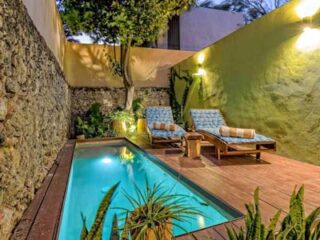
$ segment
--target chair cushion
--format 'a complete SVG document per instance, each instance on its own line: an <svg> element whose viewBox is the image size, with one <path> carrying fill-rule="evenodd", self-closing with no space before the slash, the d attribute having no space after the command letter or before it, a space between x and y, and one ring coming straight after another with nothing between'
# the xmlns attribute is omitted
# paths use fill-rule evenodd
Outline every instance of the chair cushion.
<svg viewBox="0 0 320 240"><path fill-rule="evenodd" d="M153 122L153 129L161 130L170 131L176 131L177 127L176 128L176 124L170 124L158 122Z"/></svg>
<svg viewBox="0 0 320 240"><path fill-rule="evenodd" d="M255 137L251 139L242 138L234 137L225 137L221 136L220 131L219 133L219 128L206 128L202 129L198 129L199 132L203 132L211 134L221 140L228 144L251 144L259 142L274 142L274 140L270 138L263 135L257 134L255 134Z"/></svg>
<svg viewBox="0 0 320 240"><path fill-rule="evenodd" d="M150 132L152 136L152 137L169 138L177 138L184 137L186 133L184 129L177 125L176 126L176 130L174 131L159 130L151 128L151 130L149 127Z"/></svg>
<svg viewBox="0 0 320 240"><path fill-rule="evenodd" d="M221 126L226 125L223 117L221 113L218 109L192 109L190 110L191 118L192 118L195 129L208 128L218 128Z"/></svg>
<svg viewBox="0 0 320 240"><path fill-rule="evenodd" d="M255 137L255 130L253 129L248 129L234 128L225 126L221 126L219 129L219 132L221 136L226 137L233 137L244 138L251 139Z"/></svg>
<svg viewBox="0 0 320 240"><path fill-rule="evenodd" d="M147 107L145 111L146 113L146 117L147 123L149 128L153 128L153 123L155 122L159 122L169 124L174 124L174 122L171 108L169 107Z"/></svg>
<svg viewBox="0 0 320 240"><path fill-rule="evenodd" d="M177 125L175 131L170 131L154 129L153 127L153 123L155 122L159 122L169 124L174 124L174 122L171 108L169 107L147 107L145 111L146 115L147 125L152 137L167 138L177 138L185 136L186 133L184 129Z"/></svg>

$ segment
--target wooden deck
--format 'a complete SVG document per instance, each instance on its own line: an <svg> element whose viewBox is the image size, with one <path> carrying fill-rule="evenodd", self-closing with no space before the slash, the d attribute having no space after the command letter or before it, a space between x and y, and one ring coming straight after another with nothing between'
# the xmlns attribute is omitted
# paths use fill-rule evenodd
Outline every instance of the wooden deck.
<svg viewBox="0 0 320 240"><path fill-rule="evenodd" d="M244 204L252 201L254 191L259 185L260 189L261 210L264 222L268 220L278 209L282 209L284 214L288 211L289 198L295 186L305 185L305 210L309 212L320 205L320 167L292 160L272 154L262 154L262 162L257 162L254 157L225 157L219 161L213 156L214 150L211 146L202 147L202 158L201 162L196 162L185 159L179 151L174 151L168 148L158 149L152 149L146 141L142 138L135 138L133 141L155 155L165 163L179 172L201 187L212 193L243 213L245 212ZM70 165L74 142L70 141L60 153L54 166L44 183L42 187L38 192L35 199L26 212L21 222L17 227L12 239L55 239ZM227 239L225 226L231 226L237 228L243 225L243 220L236 220L236 221L195 232L194 235L198 239L214 239L218 240ZM190 239L194 239L189 235L178 237L179 240Z"/></svg>

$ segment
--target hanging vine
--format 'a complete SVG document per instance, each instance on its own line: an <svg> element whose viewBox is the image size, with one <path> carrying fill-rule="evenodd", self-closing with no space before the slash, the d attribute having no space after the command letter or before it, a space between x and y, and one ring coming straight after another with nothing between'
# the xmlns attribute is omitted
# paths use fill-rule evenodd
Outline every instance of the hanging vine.
<svg viewBox="0 0 320 240"><path fill-rule="evenodd" d="M169 92L170 98L170 104L172 109L173 115L175 122L183 127L184 127L186 126L186 122L183 116L183 113L185 109L187 103L187 99L190 91L191 86L194 84L195 79L192 74L191 75L189 71L183 71L183 75L179 75L177 71L173 68L171 69L170 78L170 88ZM185 86L182 97L181 104L179 102L176 97L175 88L175 81L177 80L181 80L185 82ZM199 97L202 102L203 98L203 85L202 80L199 85L199 89L198 91Z"/></svg>

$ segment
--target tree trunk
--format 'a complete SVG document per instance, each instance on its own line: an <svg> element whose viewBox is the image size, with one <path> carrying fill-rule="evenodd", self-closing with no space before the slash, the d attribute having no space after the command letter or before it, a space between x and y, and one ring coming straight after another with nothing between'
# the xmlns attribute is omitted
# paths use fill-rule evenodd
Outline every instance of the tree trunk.
<svg viewBox="0 0 320 240"><path fill-rule="evenodd" d="M126 90L125 109L125 110L130 111L131 111L133 99L134 99L134 92L135 90L132 78L131 79L130 68L130 55L131 45L131 41L129 40L128 44L125 48L124 46L124 60L123 67L124 73L123 77L124 85Z"/></svg>
<svg viewBox="0 0 320 240"><path fill-rule="evenodd" d="M132 86L128 86L126 89L126 96L125 109L129 111L132 109L132 105L134 97L135 88L132 84Z"/></svg>

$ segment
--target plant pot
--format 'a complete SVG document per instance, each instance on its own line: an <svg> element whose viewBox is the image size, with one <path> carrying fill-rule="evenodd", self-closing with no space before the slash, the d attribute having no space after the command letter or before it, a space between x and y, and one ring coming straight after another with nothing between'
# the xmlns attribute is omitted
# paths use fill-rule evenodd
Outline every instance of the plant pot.
<svg viewBox="0 0 320 240"><path fill-rule="evenodd" d="M172 224L170 219L168 219L168 221L154 228L148 228L145 232L145 234L142 239L138 240L158 240L157 236L161 236L160 237L161 240L171 240L173 239L172 234ZM141 211L141 208L136 208L131 215L128 220L130 227L130 224L135 223L137 218L139 219L139 215ZM137 237L140 229L135 229L131 231L129 229L132 239L138 239Z"/></svg>
<svg viewBox="0 0 320 240"><path fill-rule="evenodd" d="M84 140L85 139L85 135L83 133L82 135L78 135L77 134L76 139L80 140Z"/></svg>
<svg viewBox="0 0 320 240"><path fill-rule="evenodd" d="M127 131L127 129L126 122L124 121L118 120L114 120L113 123L113 129L117 134L118 136L125 135Z"/></svg>
<svg viewBox="0 0 320 240"><path fill-rule="evenodd" d="M137 121L137 132L140 133L146 133L147 128L147 124L146 119L143 118L139 118Z"/></svg>

